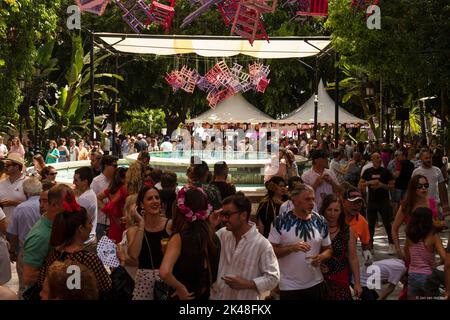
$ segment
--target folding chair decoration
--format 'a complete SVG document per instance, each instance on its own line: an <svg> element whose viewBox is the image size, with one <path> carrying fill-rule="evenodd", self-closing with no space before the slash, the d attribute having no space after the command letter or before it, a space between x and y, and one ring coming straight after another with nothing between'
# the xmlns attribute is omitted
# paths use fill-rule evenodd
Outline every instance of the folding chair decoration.
<svg viewBox="0 0 450 320"><path fill-rule="evenodd" d="M180 27L183 28L190 24L191 23L205 12L209 10L211 6L216 5L222 1L224 0L204 0L202 1L198 1L201 5L200 7L188 15L183 21Z"/></svg>
<svg viewBox="0 0 450 320"><path fill-rule="evenodd" d="M271 4L265 0L240 0L233 22L232 28L230 34L236 34L248 39L252 46L255 39L266 39L269 43L269 38L265 30L261 20L261 14L273 12L276 8L277 4L277 0L273 0Z"/></svg>
<svg viewBox="0 0 450 320"><path fill-rule="evenodd" d="M270 68L260 63L254 63L249 66L249 73L243 72L243 66L236 63L230 69L224 60L217 62L203 77L198 73L196 69L190 69L185 65L179 71L175 70L165 75L166 82L171 86L174 92L180 89L192 94L196 86L201 90L207 93L207 100L211 108L215 108L218 103L239 92L245 92L252 90L257 92L264 93L270 82L268 76L270 72Z"/></svg>
<svg viewBox="0 0 450 320"><path fill-rule="evenodd" d="M239 3L239 0L222 0L221 2L217 3L217 7L223 19L226 26L228 26L233 23L238 7Z"/></svg>
<svg viewBox="0 0 450 320"><path fill-rule="evenodd" d="M299 4L297 15L302 16L311 16L324 17L328 16L328 0L298 0L298 6Z"/></svg>
<svg viewBox="0 0 450 320"><path fill-rule="evenodd" d="M169 0L167 5L154 0L152 3L150 10L150 17L146 23L147 25L152 22L161 25L166 33L169 31L174 15L175 11L174 6L175 8L175 0Z"/></svg>
<svg viewBox="0 0 450 320"><path fill-rule="evenodd" d="M122 17L124 21L128 24L133 31L139 34L140 32L146 28L146 25L150 18L150 9L146 3L142 0L116 0L116 3L123 12L124 13Z"/></svg>
<svg viewBox="0 0 450 320"><path fill-rule="evenodd" d="M103 15L105 11L108 4L109 4L110 0L76 0L76 3L78 7L79 7L81 12L87 12L91 13L96 14L99 16Z"/></svg>

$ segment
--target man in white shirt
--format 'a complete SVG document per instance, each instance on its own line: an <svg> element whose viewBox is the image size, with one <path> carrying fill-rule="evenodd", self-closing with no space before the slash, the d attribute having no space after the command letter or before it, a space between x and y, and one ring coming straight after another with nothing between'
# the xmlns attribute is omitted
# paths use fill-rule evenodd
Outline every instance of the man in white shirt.
<svg viewBox="0 0 450 320"><path fill-rule="evenodd" d="M16 266L19 282L19 291L21 295L25 288L23 284L23 248L27 234L35 224L41 217L40 206L40 195L42 191L42 183L36 178L32 177L25 180L23 184L23 190L27 197L27 200L18 205L15 209L11 217L11 222L8 226L7 232L11 235L10 242L10 255L11 261L16 261ZM16 252L16 248L18 248L18 252Z"/></svg>
<svg viewBox="0 0 450 320"><path fill-rule="evenodd" d="M268 240L272 243L276 255L279 261L281 275L280 282L280 300L323 300L327 298L327 288L320 268L320 264L332 257L331 241L329 236L328 225L326 219L313 211L315 197L313 189L305 184L294 189L291 193L294 206L293 211L280 215L275 219L270 232Z"/></svg>
<svg viewBox="0 0 450 320"><path fill-rule="evenodd" d="M117 167L117 163L118 157L107 155L102 157L101 161L102 173L98 176L93 179L90 187L94 192L97 196L101 193L108 188L114 176L115 170ZM109 224L109 220L107 216L100 210L98 210L97 215L97 221L96 234L98 240L104 235ZM103 202L105 205L108 201L108 199L104 199Z"/></svg>
<svg viewBox="0 0 450 320"><path fill-rule="evenodd" d="M8 150L6 146L3 142L4 142L4 139L1 135L0 138L0 159L4 159L7 155L8 154Z"/></svg>
<svg viewBox="0 0 450 320"><path fill-rule="evenodd" d="M76 169L73 181L75 188L79 193L77 200L81 207L85 208L93 226L88 239L84 244L86 249L93 252L96 252L96 231L98 208L97 201L97 197L94 191L90 187L93 179L92 172L89 167L84 167Z"/></svg>
<svg viewBox="0 0 450 320"><path fill-rule="evenodd" d="M19 154L13 153L9 154L5 161L5 170L8 177L0 182L0 206L2 207L5 214L7 223L9 223L12 214L17 205L21 203L26 200L26 196L23 190L23 183L27 177L22 173L23 165L24 165L23 160Z"/></svg>
<svg viewBox="0 0 450 320"><path fill-rule="evenodd" d="M173 146L171 142L170 143L170 138L169 136L165 136L164 141L161 145L160 148L161 151L166 152L172 152L173 150Z"/></svg>
<svg viewBox="0 0 450 320"><path fill-rule="evenodd" d="M432 154L430 150L426 149L422 149L420 152L421 165L413 171L412 176L418 175L422 175L426 177L429 183L429 190L428 197L435 199L437 203L441 205L445 216L446 215L450 214L450 212L447 189L441 170L438 167L432 166Z"/></svg>
<svg viewBox="0 0 450 320"><path fill-rule="evenodd" d="M275 288L279 281L280 276L278 263L272 247L268 240L261 235L256 228L255 223L249 221L251 210L251 201L241 193L227 197L223 202L223 206L220 212L220 217L225 227L216 232L221 242L221 252L220 256L217 280L213 286L211 294L211 299L216 300L257 300L261 299L261 294L269 291Z"/></svg>
<svg viewBox="0 0 450 320"><path fill-rule="evenodd" d="M342 191L338 184L337 178L332 170L328 169L328 153L324 150L314 150L311 154L312 164L312 168L304 172L302 176L304 183L310 186L314 189L315 195L315 200L318 210L320 210L322 203L323 198L327 195L335 193Z"/></svg>
<svg viewBox="0 0 450 320"><path fill-rule="evenodd" d="M361 300L386 300L391 293L392 293L399 282L407 279L402 279L406 273L407 269L403 260L399 259L386 259L382 260L376 261L371 265L363 267L360 273L360 282L363 289L363 292L361 296ZM387 286L379 296L375 289L380 290L382 285L387 284Z"/></svg>

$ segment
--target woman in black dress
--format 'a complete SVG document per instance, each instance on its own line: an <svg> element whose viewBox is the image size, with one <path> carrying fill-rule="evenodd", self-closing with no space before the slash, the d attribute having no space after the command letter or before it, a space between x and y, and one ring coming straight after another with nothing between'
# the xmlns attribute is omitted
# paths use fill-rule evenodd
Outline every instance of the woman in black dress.
<svg viewBox="0 0 450 320"><path fill-rule="evenodd" d="M169 241L165 255L161 264L160 273L161 279L172 288L171 298L183 300L206 300L209 298L211 285L216 281L220 254L220 244L218 239L208 221L208 217L212 210L212 207L205 192L199 187L192 187L184 188L178 193L177 200L177 205L174 215L174 234Z"/></svg>

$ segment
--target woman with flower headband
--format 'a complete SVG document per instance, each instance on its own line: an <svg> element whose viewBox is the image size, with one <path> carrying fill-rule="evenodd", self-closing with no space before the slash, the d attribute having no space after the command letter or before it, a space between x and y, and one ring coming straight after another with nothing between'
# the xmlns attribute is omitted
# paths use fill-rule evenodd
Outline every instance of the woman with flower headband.
<svg viewBox="0 0 450 320"><path fill-rule="evenodd" d="M52 231L50 238L50 244L53 248L48 255L43 266L41 267L39 279L39 285L43 287L48 268L57 260L61 261L70 260L75 261L85 266L94 273L97 282L100 298L106 298L112 286L111 280L108 273L103 264L96 254L88 251L84 249L84 242L88 240L93 226L85 209L79 206L73 195L68 194L63 202L64 211L57 214L53 222Z"/></svg>
<svg viewBox="0 0 450 320"><path fill-rule="evenodd" d="M133 218L135 225L129 228L127 232L128 244L128 254L132 263L138 265L138 270L136 274L135 287L133 294L133 300L154 300L154 287L156 280L159 280L159 270L163 256L163 240L169 238L171 231L171 221L161 215L161 203L159 191L155 187L144 186L139 193L136 202L136 209L133 213Z"/></svg>
<svg viewBox="0 0 450 320"><path fill-rule="evenodd" d="M267 181L265 185L266 185L267 193L265 197L260 201L256 214L257 220L257 225L259 232L267 238L269 234L271 225L276 216L278 216L280 209L280 207L287 198L286 182L283 178L278 176L274 176Z"/></svg>
<svg viewBox="0 0 450 320"><path fill-rule="evenodd" d="M160 268L160 274L163 281L170 286L172 290L171 298L182 300L205 300L209 299L211 285L216 281L220 254L220 242L209 223L208 218L213 209L205 192L201 188L193 187L180 189L177 198L177 205L174 215L174 219L182 218L185 223L178 223L176 231L169 241L165 255Z"/></svg>

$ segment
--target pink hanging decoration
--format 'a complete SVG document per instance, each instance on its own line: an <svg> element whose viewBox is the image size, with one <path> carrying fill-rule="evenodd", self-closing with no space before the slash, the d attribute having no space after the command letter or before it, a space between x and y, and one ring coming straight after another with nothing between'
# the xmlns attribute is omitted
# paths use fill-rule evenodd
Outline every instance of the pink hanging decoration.
<svg viewBox="0 0 450 320"><path fill-rule="evenodd" d="M256 91L264 94L265 90L270 82L271 81L264 76L259 80L259 81L256 87Z"/></svg>
<svg viewBox="0 0 450 320"><path fill-rule="evenodd" d="M225 24L227 26L233 23L238 7L239 3L239 0L223 0L217 4L218 9L220 13L221 14Z"/></svg>
<svg viewBox="0 0 450 320"><path fill-rule="evenodd" d="M270 67L259 63L254 63L248 66L249 72L247 73L243 71L243 66L235 62L230 69L224 60L217 62L203 77L194 69L190 69L185 65L179 71L175 70L167 74L165 78L166 82L171 85L174 93L180 89L192 94L196 86L201 90L207 93L207 100L210 107L214 109L220 102L234 95L239 92L245 92L252 90L257 92L264 93L270 82L268 78L270 71Z"/></svg>
<svg viewBox="0 0 450 320"><path fill-rule="evenodd" d="M264 39L270 42L261 20L261 14L272 12L275 10L277 4L277 0L273 0L270 6L267 1L263 0L240 0L233 22L231 33L232 35L234 33L248 39L252 46L255 39Z"/></svg>
<svg viewBox="0 0 450 320"><path fill-rule="evenodd" d="M297 15L304 16L328 16L328 0L298 0L298 5L299 5L297 13Z"/></svg>
<svg viewBox="0 0 450 320"><path fill-rule="evenodd" d="M184 82L182 87L180 88L185 91L189 93L193 93L195 88L197 79L196 74L198 74L196 70L195 71L190 69L185 66L183 66L179 73L179 74L183 79Z"/></svg>
<svg viewBox="0 0 450 320"><path fill-rule="evenodd" d="M172 71L172 72L166 75L165 79L168 84L173 87L172 88L174 93L184 86L185 82L181 75L180 75L178 71Z"/></svg>
<svg viewBox="0 0 450 320"><path fill-rule="evenodd" d="M95 14L99 16L103 15L104 12L106 8L110 1L111 0L76 0L76 3L80 9L81 12L89 12Z"/></svg>
<svg viewBox="0 0 450 320"><path fill-rule="evenodd" d="M166 33L169 31L175 12L174 8L175 4L175 0L169 0L167 5L154 0L152 3L150 10L150 19L146 22L147 26L151 21L162 26Z"/></svg>
<svg viewBox="0 0 450 320"><path fill-rule="evenodd" d="M197 82L197 87L201 90L208 93L216 89L216 86L208 81L206 77L207 76L201 76Z"/></svg>
<svg viewBox="0 0 450 320"><path fill-rule="evenodd" d="M150 18L150 12L149 14L150 9L146 3L142 0L116 0L116 3L124 13L122 17L125 22L129 25L134 32L139 33L146 27L146 23Z"/></svg>

